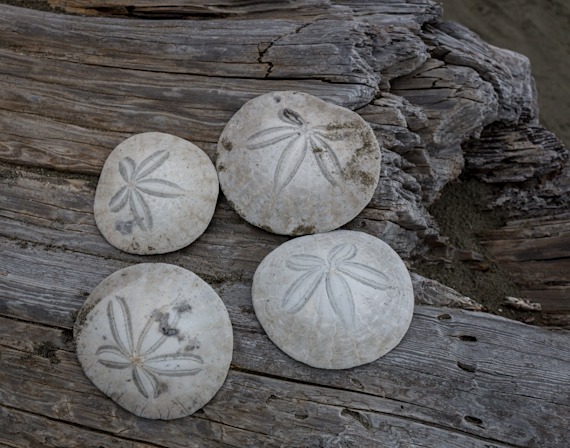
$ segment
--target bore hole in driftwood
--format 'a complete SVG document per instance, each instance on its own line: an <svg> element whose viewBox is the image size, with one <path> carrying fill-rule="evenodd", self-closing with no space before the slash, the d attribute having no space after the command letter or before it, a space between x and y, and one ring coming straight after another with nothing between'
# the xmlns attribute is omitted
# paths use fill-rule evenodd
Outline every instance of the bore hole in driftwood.
<svg viewBox="0 0 570 448"><path fill-rule="evenodd" d="M438 320L447 320L451 319L451 316L448 314L442 314L437 317Z"/></svg>
<svg viewBox="0 0 570 448"><path fill-rule="evenodd" d="M468 423L479 426L482 426L483 421L480 419L473 417L469 416L465 416L464 418Z"/></svg>
<svg viewBox="0 0 570 448"><path fill-rule="evenodd" d="M360 389L364 389L364 388L363 384L359 381L355 379L351 378L350 381L354 386Z"/></svg>
<svg viewBox="0 0 570 448"><path fill-rule="evenodd" d="M64 330L63 330L61 334L61 339L64 344L66 344L72 341L73 341L73 331L68 329Z"/></svg>
<svg viewBox="0 0 570 448"><path fill-rule="evenodd" d="M362 425L365 429L370 430L372 425L371 424L366 417L361 414L358 412L350 410L346 408L342 410L341 415L344 416L348 416L352 418Z"/></svg>
<svg viewBox="0 0 570 448"><path fill-rule="evenodd" d="M462 341L471 342L476 342L477 340L477 338L473 336L463 335L462 335L458 338Z"/></svg>
<svg viewBox="0 0 570 448"><path fill-rule="evenodd" d="M304 420L308 418L308 415L306 414L295 414L295 418L299 419Z"/></svg>
<svg viewBox="0 0 570 448"><path fill-rule="evenodd" d="M476 371L476 366L463 363L459 361L457 362L457 366L463 370L467 371L472 373Z"/></svg>
<svg viewBox="0 0 570 448"><path fill-rule="evenodd" d="M361 222L360 227L366 227L366 222Z"/></svg>

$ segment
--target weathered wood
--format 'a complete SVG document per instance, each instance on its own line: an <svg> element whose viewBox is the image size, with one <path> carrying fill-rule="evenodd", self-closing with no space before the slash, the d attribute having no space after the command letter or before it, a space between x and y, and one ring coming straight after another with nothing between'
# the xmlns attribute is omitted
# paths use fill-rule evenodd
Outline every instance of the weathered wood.
<svg viewBox="0 0 570 448"><path fill-rule="evenodd" d="M495 256L500 261L523 261L534 260L557 259L568 257L570 245L570 230L556 235L533 239L526 239L516 238L505 240L484 241L480 243L488 248Z"/></svg>
<svg viewBox="0 0 570 448"><path fill-rule="evenodd" d="M40 446L55 446L63 448L83 448L88 446L126 448L151 448L155 445L126 440L71 425L48 419L32 414L0 406L0 427L1 437L8 445L0 444L0 446L9 446L23 448L34 448Z"/></svg>
<svg viewBox="0 0 570 448"><path fill-rule="evenodd" d="M3 165L0 171L0 316L0 411L14 422L5 438L0 432L0 444L39 444L47 438L64 446L78 446L72 435L93 434L93 442L129 446L356 446L529 447L562 446L568 438L570 354L565 336L485 314L418 306L409 333L395 350L374 363L345 371L321 371L293 361L271 343L256 320L251 303L251 279L260 260L286 239L247 225L221 197L209 230L189 247L172 254L148 257L125 254L108 245L96 228L91 210L96 179L48 172L41 175ZM173 133L197 143L213 158L217 139L228 118L247 100L271 90L301 90L356 110L369 122L385 147L381 180L371 204L346 227L380 236L408 260L423 254L428 244L454 250L438 232L425 207L447 181L457 176L464 162L460 144L497 118L507 123L527 114L532 125L537 104L526 58L487 46L459 26L436 24L442 10L431 1L249 2L136 0L124 6L120 0L61 0L97 14L125 14L131 17L184 17L210 20L129 20L73 17L0 6L0 160L76 173L98 174L106 157L118 142L134 133L154 130ZM73 317L93 287L111 273L134 262L169 262L196 271L217 290L229 310L235 334L234 360L227 383L211 403L194 416L170 422L137 419L100 393L83 375L68 337ZM536 187L526 198L511 196L529 209L563 210L569 188L562 172ZM418 303L473 305L469 300L427 279L414 275ZM551 263L551 279L566 266L558 259L512 262L528 270L531 263ZM39 429L37 437L24 437L19 428L26 419ZM545 289L554 302L566 286L556 280ZM550 223L548 239L564 232L565 223ZM489 238L491 244L512 238L513 233Z"/></svg>
<svg viewBox="0 0 570 448"><path fill-rule="evenodd" d="M480 235L481 244L487 248L497 259L502 262L502 267L521 288L521 293L526 297L541 304L545 313L565 313L570 311L570 222L568 214L561 215L510 221L503 228Z"/></svg>
<svg viewBox="0 0 570 448"><path fill-rule="evenodd" d="M570 167L567 162L570 155L560 140L540 126L533 124L532 116L527 112L522 113L517 123L508 125L496 123L486 128L479 139L472 139L463 145L466 162L466 171L472 176L493 184L501 189L487 208L498 209L511 218L503 228L479 235L480 241L502 264L503 268L520 287L523 295L542 304L546 313L566 312L570 306L570 272L568 268L570 261L570 217L568 213L570 206Z"/></svg>
<svg viewBox="0 0 570 448"><path fill-rule="evenodd" d="M436 59L429 59L415 71L392 82L392 92L397 95L403 97L413 105L421 107L428 120L428 126L417 130L421 143L427 149L426 160L427 169L412 171L422 185L424 200L430 203L447 182L458 177L463 168L464 162L461 143L497 118L497 97L492 85L482 79L476 71L468 67L447 64Z"/></svg>
<svg viewBox="0 0 570 448"><path fill-rule="evenodd" d="M15 140L4 141L0 159L8 162L47 166L68 171L97 173L110 149L128 134L153 130L170 132L193 141L215 143L226 122L248 100L263 93L276 90L301 90L350 108L362 107L374 99L381 74L385 81L413 70L427 58L423 42L410 31L341 20L298 23L290 20L208 21L128 21L113 19L92 19L52 14L0 5L1 75L0 109L4 115L2 132ZM53 137L60 141L79 142L72 152L54 148ZM35 120L39 129L34 133L24 131ZM339 83L334 89L321 81ZM23 127L19 120L29 120Z"/></svg>
<svg viewBox="0 0 570 448"><path fill-rule="evenodd" d="M570 313L570 284L552 286L541 284L537 285L530 285L526 287L532 289L521 289L524 296L540 303L544 312L549 313ZM570 263L566 262L566 269L570 268Z"/></svg>
<svg viewBox="0 0 570 448"><path fill-rule="evenodd" d="M333 90L321 81L270 81L222 78L160 73L83 65L47 59L42 61L40 71L37 58L0 50L0 83L1 87L0 104L4 117L1 130L5 136L0 147L0 161L55 168L60 170L91 174L98 174L111 150L127 136L137 133L151 131L169 132L195 142L216 142L227 121L247 101L261 94L276 90L293 90L306 91L334 103L359 105L368 102L375 89L357 84L344 84ZM22 75L29 78L22 84Z"/></svg>
<svg viewBox="0 0 570 448"><path fill-rule="evenodd" d="M422 328L410 332L411 346L401 345L403 353L394 352L395 358L383 358L376 366L371 365L358 371L335 372L324 375L291 360L273 346L262 331L252 312L249 284L240 282L240 277L213 270L215 264L220 268L222 259L213 258L212 251L217 245L213 245L198 260L179 254L152 259L171 262L205 273L219 272L219 277L210 278L229 309L236 336L234 364L249 371L258 372L375 395L385 396L414 405L414 418L426 419L433 424L458 425L466 415L489 422L497 421L497 410L526 408L534 405L510 400L509 396L491 399L484 407L467 408L462 393L455 392L450 395L449 384L442 386L440 378L432 377L432 371L442 368L453 385L463 391L464 370L457 367L457 362L471 366L473 353L464 351L463 342L456 347L460 352L448 351L458 335L466 334L479 340L482 336L473 332L479 331L488 338L494 338L488 327L458 329L444 330L446 321L436 320L446 312L434 310L430 316L420 317L418 323L437 326L432 329ZM93 187L88 181L53 178L32 175L9 180L12 186L4 184L5 195L25 195L29 201L17 201L25 207L3 222L19 224L18 218L27 216L32 223L20 227L17 241L3 240L0 251L0 282L2 286L1 314L64 328L71 328L73 313L80 307L89 291L107 275L135 260L115 256L111 259L81 252L88 250L73 242L73 229L83 231L74 241L86 240L88 228L95 232L89 213ZM225 223L229 232L217 238L218 244L232 244L233 237L268 251L267 243L279 238L265 233L242 224ZM486 384L483 378L476 379L479 385L476 393L494 397L496 377ZM46 226L61 227L59 240L49 247L40 241L55 231L38 225L40 218ZM440 335L435 347L426 344L426 334ZM257 237L241 235L236 231L241 226L257 233ZM235 272L247 271L242 261L232 259ZM508 321L513 327L512 337L526 326ZM532 397L531 387L516 383L518 388L525 388L525 393ZM425 415L432 414L436 408L441 421ZM529 425L526 421L517 426L520 432ZM490 359L479 361L485 366L496 361ZM486 316L492 329L498 323ZM22 241L33 237L38 239L35 243ZM54 220L53 213L58 210L65 212L54 215L61 218ZM559 387L552 384L544 384L545 389ZM528 356L523 349L520 362ZM513 438L510 434L501 436L505 440ZM431 388L429 396L425 394L425 387ZM432 353L439 353L437 359L431 358ZM199 264L210 260L211 266ZM148 258L138 257L142 261L153 261ZM529 372L523 373L530 382ZM397 379L406 377L404 384ZM419 357L412 354L419 350ZM64 194L69 189L73 194ZM100 241L99 248L106 244Z"/></svg>
<svg viewBox="0 0 570 448"><path fill-rule="evenodd" d="M350 446L371 447L388 443L392 446L416 440L434 444L445 438L448 447L484 447L486 442L458 431L449 431L385 413L372 412L361 402L352 402L358 395L330 389L289 383L239 372L231 372L223 388L204 409L193 416L173 421L151 421L132 416L105 397L86 379L73 356L60 354L60 362L55 366L41 359L27 359L21 362L22 352L5 351L9 361L3 366L2 375L22 387L18 392L0 386L12 402L19 400L19 406L33 409L39 413L49 413L57 419L56 423L37 417L30 419L33 425L39 419L39 427L46 426L47 431L54 432L69 426L58 421L68 421L119 435L126 439L152 440L153 446L177 447L184 446L198 447L255 446L301 446L305 445L337 446L340 442ZM40 376L52 384L50 388L42 388L38 380ZM145 444L120 440L125 444L115 446L149 446ZM387 404L383 407L395 409L400 407L397 403ZM496 447L512 446L495 442ZM57 373L59 369L65 370L65 376Z"/></svg>
<svg viewBox="0 0 570 448"><path fill-rule="evenodd" d="M462 295L451 288L447 287L436 281L425 278L417 274L412 272L411 275L414 287L414 295L416 298L416 303L424 305L443 306L480 311L483 309L482 305L469 298Z"/></svg>
<svg viewBox="0 0 570 448"><path fill-rule="evenodd" d="M482 133L480 139L469 141L464 147L466 162L466 170L472 173L486 182L523 182L529 179L542 177L560 170L564 165L569 156L568 151L556 136L541 126L532 126L525 124L519 124L513 127L506 127L499 125L491 126Z"/></svg>
<svg viewBox="0 0 570 448"><path fill-rule="evenodd" d="M528 114L533 121L537 125L538 113L537 94L535 84L530 71L530 62L527 57L511 51L494 47L486 43L475 33L452 20L431 25L427 25L422 37L430 49L432 56L442 60L448 64L470 67L478 72L482 77L493 85L498 97L498 119L505 123L516 123L524 112Z"/></svg>
<svg viewBox="0 0 570 448"><path fill-rule="evenodd" d="M508 446L534 446L555 445L568 435L565 421L568 417L567 380L569 356L565 337L498 318L481 315L477 317L461 312L418 308L411 333L397 349L379 362L346 371L325 371L312 369L292 361L272 346L272 350L253 348L257 354L247 354L244 359L253 358L279 373L281 379L262 377L239 371L232 371L220 393L198 415L169 422L140 419L119 408L94 387L84 375L73 354L66 350L57 350L50 360L20 351L25 347L42 345L43 340L29 340L31 335L36 337L56 340L62 334L59 329L34 330L35 325L19 323L21 335L29 335L14 348L13 336L2 333L2 395L6 404L82 425L165 446L178 446L185 438L190 443L199 438L208 446L217 441L239 446L245 443L261 443L265 446L306 443L310 435L330 445L343 441L356 446L368 446L392 440L413 442L416 438L428 444L450 437L449 446L484 446L490 442L499 447L504 429L509 433ZM414 340L427 345L425 350L415 351ZM283 382L289 376L309 384ZM435 370L445 372L445 380L434 374ZM235 356L233 364L242 367L242 360ZM526 334L524 343L520 341L520 330ZM533 353L533 364L528 365L529 353ZM468 437L469 433L490 440ZM498 336L507 343L497 345ZM497 359L506 359L508 363L497 363ZM425 334L431 334L431 340L425 341ZM531 427L525 420L531 416ZM549 415L542 414L547 407Z"/></svg>
<svg viewBox="0 0 570 448"><path fill-rule="evenodd" d="M45 13L0 5L0 39L3 43L0 54L0 160L79 173L98 174L108 153L123 139L137 132L165 131L193 141L214 158L216 140L229 118L248 100L267 91L291 89L309 92L329 101L360 110L386 147L405 157L405 161L386 151L385 163L373 213L367 212L360 217L373 220L367 231L396 242L400 254L407 258L420 257L440 234L422 202L430 202L445 183L458 175L463 165L460 142L496 116L496 93L472 68L448 65L428 57L423 39L406 29L386 22L388 14L417 14L417 24L437 18L438 8L431 2L418 1L407 4L388 2L351 2L330 7L353 11L345 17L298 20L269 19L156 21L84 18ZM392 85L416 105L390 93L376 99L379 89L387 90ZM234 7L261 10L269 7L262 2ZM285 3L268 9L302 8L303 4ZM206 7L221 8L216 2ZM379 23L373 16L384 15Z"/></svg>
<svg viewBox="0 0 570 448"><path fill-rule="evenodd" d="M96 227L92 215L92 205L95 188L94 182L33 175L22 171L5 169L0 171L6 178L0 181L0 191L4 201L0 208L0 217L8 218L4 223L4 235L34 241L82 248L90 253L123 257L129 257L105 243ZM438 235L418 193L420 187L413 177L403 171L407 162L395 153L385 150L380 181L370 205L346 228L358 229L380 237L389 244L403 257L407 259L423 248L422 238ZM249 225L234 212L222 197L210 229L221 236L231 232L244 233L253 243L264 238L273 248L288 238L273 235ZM189 250L206 257L203 251L197 251L208 236L204 236L191 246L178 253L185 253ZM219 237L209 241L219 246L227 246L228 242L220 241ZM36 224L36 228L25 230L22 223ZM264 250L262 257L252 258L258 262L267 254ZM420 237L413 231L421 231ZM56 232L44 230L48 227ZM239 239L230 244L235 246Z"/></svg>
<svg viewBox="0 0 570 448"><path fill-rule="evenodd" d="M126 15L143 18L176 18L180 17L217 18L224 18L228 20L242 20L249 17L277 19L282 18L301 20L332 17L347 20L360 17L365 21L376 24L388 24L402 26L418 32L424 23L439 20L442 15L441 6L430 0L413 0L403 1L381 0L342 0L333 2L326 0L308 0L301 2L286 0L263 2L215 0L211 1L181 0L168 1L158 0L138 0L125 2L124 0L50 0L49 4L57 8L62 8L67 11L90 15L110 16L115 15Z"/></svg>
<svg viewBox="0 0 570 448"><path fill-rule="evenodd" d="M247 370L317 384L387 397L413 405L413 418L452 428L459 424L487 438L486 431L463 420L466 415L486 422L505 421L504 409L531 409L543 395L559 391L560 386L555 382L548 382L543 372L529 372L525 364L528 358L528 346L513 345L512 339L518 339L520 331L536 331L515 323L482 316L484 322L469 323L473 316L467 316L456 325L445 327L453 322L436 319L446 311L434 310L425 315L421 312L416 319L417 326L409 331L410 343L400 345L402 351L381 359L378 363L354 370L323 373L294 362L273 346L263 332L252 311L249 285L231 276L214 278L214 286L225 302L231 316L236 338L234 365ZM112 272L126 265L130 260L109 259L82 253L80 247L63 248L63 233L58 247L4 240L1 246L0 264L2 291L1 314L64 328L71 328L73 313L80 307L89 291L100 281ZM81 192L81 180L65 181L61 184L30 188L30 203L36 202L36 211L24 210L29 216L38 215L37 207L45 206L45 200L68 202L70 208L87 207L87 203L78 193L75 203L61 193L72 185ZM473 393L486 397L484 404L464 398L465 372L458 364L465 366L481 365ZM517 353L499 354L489 347L474 346L477 355L466 344L473 338L495 344L497 338ZM507 424L523 435L523 445L527 444L529 423L513 410ZM211 272L209 268L200 267L197 259L192 266L177 254L163 259L202 272ZM512 443L513 435L505 428L495 428L494 424L491 437ZM513 399L509 393L497 397L497 380L504 392L515 386L517 392L534 398L528 403L518 395ZM498 357L521 366L511 372L512 364L497 373L494 364ZM6 190L15 192L24 185L33 186L33 179L20 178ZM510 337L495 334L498 322L513 326ZM495 375L523 376L523 382L508 380L505 385ZM543 386L542 392L533 391L533 375L540 375ZM440 368L447 379L444 383L432 373ZM25 230L31 234L42 228L28 223ZM532 427L532 434L541 433L541 422ZM552 341L548 337L539 344L551 347ZM536 362L550 369L548 362L537 358ZM243 263L233 259L236 267L242 268ZM230 243L229 235L238 236L231 233L226 235L225 245ZM456 338L462 335L470 336L464 341ZM449 314L454 322L459 316ZM486 354L480 359L478 350ZM141 261L152 261L141 256ZM24 233L19 238L27 238Z"/></svg>
<svg viewBox="0 0 570 448"><path fill-rule="evenodd" d="M229 22L217 20L201 21L128 21L112 19L94 19L50 14L47 22L45 13L29 11L24 16L19 8L3 7L0 34L5 48L26 53L37 58L72 62L78 64L191 75L262 79L267 78L316 79L343 83L364 84L376 89L381 71L397 72L396 65L405 72L411 71L426 59L425 47L421 39L405 29L375 28L363 23L341 20L302 22L287 20L252 20Z"/></svg>
<svg viewBox="0 0 570 448"><path fill-rule="evenodd" d="M274 235L248 224L221 198L209 228L194 244L175 253L148 257L126 254L109 245L96 228L92 208L95 187L92 181L44 176L22 170L0 170L6 177L0 181L0 235L21 241L15 245L7 241L0 264L0 272L27 276L30 280L21 279L5 285L7 295L12 291L18 291L26 297L35 290L35 277L51 264L52 275L69 277L70 283L82 282L81 275L94 279L95 283L88 283L73 294L60 283L49 286L59 292L58 297L65 303L84 300L83 295L113 271L134 262L160 261L178 264L194 271L208 280L217 283L233 279L250 283L259 261L289 237ZM384 195L384 199L374 199L370 204L384 209L369 208L346 227L370 233L383 239L403 256L409 256L419 242L415 233L386 221L377 221L379 213L384 219L386 213L395 214L394 220L405 219L406 213L396 213L402 204L388 202L393 196L384 194L383 181L377 193ZM439 293L446 288L434 281L431 290L418 286L426 280L419 276L413 278L422 294L417 296L418 303L472 308L472 303L457 295L447 294L444 300ZM42 251L32 250L39 244L44 247L68 251L62 256L56 250L51 260L45 260ZM52 314L55 320L60 319L59 306L53 302L45 316ZM27 303L25 316L42 304ZM86 272L77 271L77 263L91 267ZM402 172L399 180L404 184L409 181ZM394 211L384 210L390 206ZM107 262L110 258L117 263Z"/></svg>

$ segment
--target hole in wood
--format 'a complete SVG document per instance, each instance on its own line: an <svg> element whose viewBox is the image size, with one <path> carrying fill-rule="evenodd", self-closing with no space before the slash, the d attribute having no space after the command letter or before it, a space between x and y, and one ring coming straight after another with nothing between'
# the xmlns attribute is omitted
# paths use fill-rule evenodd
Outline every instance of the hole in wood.
<svg viewBox="0 0 570 448"><path fill-rule="evenodd" d="M461 341L472 342L476 342L477 340L477 338L473 336L463 335L459 336L459 338Z"/></svg>
<svg viewBox="0 0 570 448"><path fill-rule="evenodd" d="M295 414L295 418L299 419L304 420L308 418L308 415L306 414Z"/></svg>
<svg viewBox="0 0 570 448"><path fill-rule="evenodd" d="M372 425L371 424L366 417L361 414L358 412L350 410L345 408L341 411L341 415L344 416L348 416L352 418L362 425L362 426L368 430L370 430Z"/></svg>
<svg viewBox="0 0 570 448"><path fill-rule="evenodd" d="M471 416L465 416L464 419L467 422L474 425L481 426L482 426L482 420Z"/></svg>
<svg viewBox="0 0 570 448"><path fill-rule="evenodd" d="M352 384L354 386L360 389L364 389L364 388L363 384L359 381L355 379L351 378L350 381Z"/></svg>
<svg viewBox="0 0 570 448"><path fill-rule="evenodd" d="M470 372L472 373L476 371L476 366L463 363L459 361L458 360L457 365L458 367L465 371Z"/></svg>
<svg viewBox="0 0 570 448"><path fill-rule="evenodd" d="M451 316L448 314L442 314L437 317L438 320L447 320L451 319Z"/></svg>

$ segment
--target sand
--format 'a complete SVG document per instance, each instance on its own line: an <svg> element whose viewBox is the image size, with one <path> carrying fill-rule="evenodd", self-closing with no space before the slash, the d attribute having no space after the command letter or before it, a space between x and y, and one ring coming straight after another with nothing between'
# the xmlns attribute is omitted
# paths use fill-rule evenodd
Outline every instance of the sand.
<svg viewBox="0 0 570 448"><path fill-rule="evenodd" d="M539 94L540 118L541 124L554 133L570 148L570 0L443 0L444 20L454 20L466 26L478 34L490 44L525 54L531 61L533 74L536 80Z"/></svg>

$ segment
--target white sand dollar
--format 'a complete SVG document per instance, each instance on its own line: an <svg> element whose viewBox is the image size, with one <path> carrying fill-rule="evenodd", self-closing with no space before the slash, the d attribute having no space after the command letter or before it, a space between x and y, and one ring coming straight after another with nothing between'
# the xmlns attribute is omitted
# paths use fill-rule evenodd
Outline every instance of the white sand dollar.
<svg viewBox="0 0 570 448"><path fill-rule="evenodd" d="M378 142L372 130L359 115L345 108L330 104L308 94L285 91L266 94L249 101L229 121L219 140L216 166L223 192L237 212L251 224L277 234L302 235L334 230L352 220L370 201L377 186L380 174L381 154Z"/></svg>
<svg viewBox="0 0 570 448"><path fill-rule="evenodd" d="M189 415L201 408L216 394L226 378L232 357L233 339L231 323L224 304L211 287L193 273L176 266L165 264L140 264L116 272L99 284L90 295L81 309L74 327L78 359L89 379L103 392L122 407L141 417L168 420Z"/></svg>
<svg viewBox="0 0 570 448"><path fill-rule="evenodd" d="M109 243L123 251L142 255L167 253L187 246L203 233L212 219L216 204L219 190L216 171L208 156L194 144L173 135L155 132L134 135L117 146L105 162L97 188L94 206L95 220L100 231Z"/></svg>
<svg viewBox="0 0 570 448"><path fill-rule="evenodd" d="M256 271L253 283L253 303L256 315L271 340L282 350L295 359L317 368L334 369L345 369L374 361L394 348L407 332L412 318L414 303L412 283L407 268L394 250L381 240L365 233L342 230L293 239L277 248L266 257Z"/></svg>

